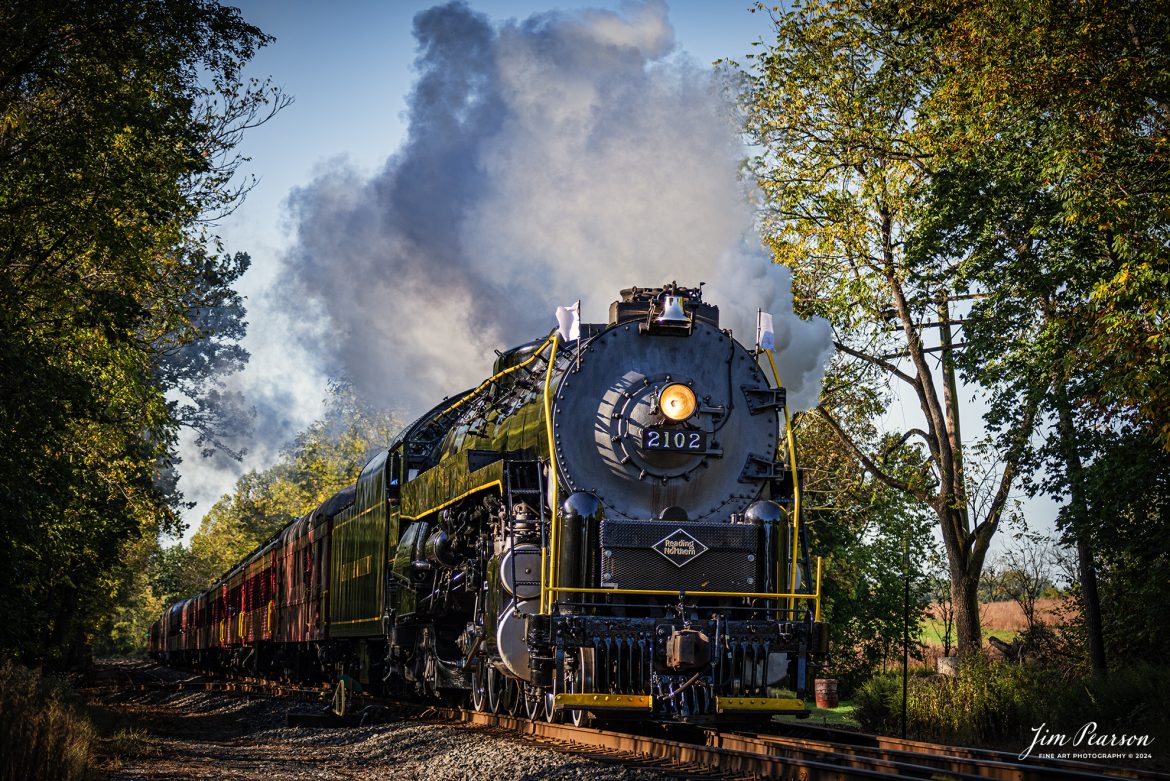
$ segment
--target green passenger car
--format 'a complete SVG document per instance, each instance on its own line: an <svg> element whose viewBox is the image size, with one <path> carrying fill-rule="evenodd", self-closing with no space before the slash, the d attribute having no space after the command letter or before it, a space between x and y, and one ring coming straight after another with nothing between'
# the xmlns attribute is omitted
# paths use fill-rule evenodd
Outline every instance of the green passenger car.
<svg viewBox="0 0 1170 781"><path fill-rule="evenodd" d="M354 503L337 515L334 522L331 553L331 580L329 597L331 637L357 637L381 635L381 628L386 553L388 545L397 541L397 523L391 523L387 494L387 451L382 451L367 464L358 478Z"/></svg>

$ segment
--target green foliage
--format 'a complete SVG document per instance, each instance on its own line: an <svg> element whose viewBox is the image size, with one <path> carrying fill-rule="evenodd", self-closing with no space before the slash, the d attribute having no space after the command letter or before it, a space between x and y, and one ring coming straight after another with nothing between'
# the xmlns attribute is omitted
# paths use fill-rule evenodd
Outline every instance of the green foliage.
<svg viewBox="0 0 1170 781"><path fill-rule="evenodd" d="M177 546L160 551L156 573L156 590L167 602L203 590L259 544L295 518L304 515L340 489L354 482L362 467L376 450L388 444L401 426L394 414L364 405L347 384L334 384L324 416L305 429L282 452L278 462L262 472L252 471L239 478L233 492L222 497L207 514L187 547Z"/></svg>
<svg viewBox="0 0 1170 781"><path fill-rule="evenodd" d="M108 597L106 605L98 611L87 638L93 653L99 656L144 654L150 626L166 605L155 587L154 577L159 547L157 536L144 536L127 542L123 547L120 559L103 574L100 581Z"/></svg>
<svg viewBox="0 0 1170 781"><path fill-rule="evenodd" d="M855 708L854 716L864 731L879 734L895 734L899 733L902 704L902 692L901 677L893 674L879 674L872 677L859 687L854 695Z"/></svg>
<svg viewBox="0 0 1170 781"><path fill-rule="evenodd" d="M42 676L39 672L6 662L0 668L0 779L15 781L68 781L85 778L95 737L94 729L82 711L77 695L63 682Z"/></svg>
<svg viewBox="0 0 1170 781"><path fill-rule="evenodd" d="M1147 611L1167 598L1167 519L1166 463L1156 450L1170 451L1170 352L1166 324L1170 309L1170 191L1164 186L1170 169L1170 11L1162 4L1096 6L1022 2L933 3L898 9L899 29L911 31L929 45L937 77L921 112L930 118L936 151L927 216L913 242L917 258L940 255L959 259L960 279L983 294L967 317L963 363L967 376L990 390L990 424L1005 429L1025 405L1040 398L1040 414L1051 421L1022 461L1028 490L1066 500L1059 519L1067 538L1093 553L1101 570L1103 627L1111 650L1131 658L1158 658L1170 645L1165 618ZM1108 626L1123 615L1126 628Z"/></svg>
<svg viewBox="0 0 1170 781"><path fill-rule="evenodd" d="M1023 750L1030 743L1034 729L1042 725L1050 732L1073 734L1088 722L1096 722L1099 733L1149 734L1161 737L1170 733L1169 711L1170 668L1141 664L1120 668L1107 679L1089 675L1069 678L1052 669L989 661L979 656L964 660L956 677L912 675L908 683L907 710L907 735L911 738L956 744L1005 746ZM873 677L855 693L856 717L863 730L896 736L901 730L902 686L900 675L888 674Z"/></svg>
<svg viewBox="0 0 1170 781"><path fill-rule="evenodd" d="M981 654L963 658L957 675L921 677L915 679L907 694L908 732L921 739L936 740L962 744L988 744L1025 734L1032 723L1036 695L1040 694L1036 676L1022 666L988 661Z"/></svg>
<svg viewBox="0 0 1170 781"><path fill-rule="evenodd" d="M922 111L938 80L928 37L904 28L895 8L880 4L813 0L782 9L756 5L772 17L775 39L760 46L749 69L732 69L748 131L759 152L745 163L763 195L761 221L776 261L792 267L797 310L824 316L833 324L838 352L817 411L851 453L853 461L891 489L933 510L948 556L959 644L973 651L981 644L975 590L988 546L1000 522L1020 455L1018 444L980 459L961 449L957 412L948 399L948 372L953 383L952 354L943 353L945 373L940 383L928 343L942 337L931 325L948 318L948 297L965 292L952 258L916 240L928 218L932 186L938 172L935 130ZM922 423L909 422L886 442L867 436L864 426L878 413L873 403L889 396L895 384L917 399ZM1015 417L1011 429L1016 442L1025 442L1035 422L1030 410ZM968 478L971 473L987 473L988 496L978 496L982 480ZM918 460L895 472L886 462L900 463L913 456Z"/></svg>
<svg viewBox="0 0 1170 781"><path fill-rule="evenodd" d="M1153 663L1164 661L1170 648L1170 612L1164 608L1170 601L1170 454L1147 434L1115 437L1105 446L1098 448L1098 455L1087 469L1086 482L1092 511L1077 525L1087 536L1096 555L1099 588L1101 603L1110 607L1102 615L1105 644L1115 658Z"/></svg>
<svg viewBox="0 0 1170 781"><path fill-rule="evenodd" d="M1140 662L1119 666L1106 677L1087 675L1063 683L1041 679L1033 695L1039 697L1042 686L1048 688L1038 703L1036 717L1062 730L1071 731L1090 721L1097 722L1100 732L1149 733L1158 735L1154 744L1164 746L1170 735L1170 666Z"/></svg>
<svg viewBox="0 0 1170 781"><path fill-rule="evenodd" d="M907 737L968 745L983 745L999 743L1028 733L1034 714L1035 697L1040 693L1040 678L1022 666L990 662L978 654L964 659L956 676L935 676L914 675L908 680L907 701ZM863 729L881 734L901 734L902 683L900 675L886 674L874 677L862 687L855 698L858 704L857 717Z"/></svg>
<svg viewBox="0 0 1170 781"><path fill-rule="evenodd" d="M1170 446L1170 354L1166 326L1170 264L1166 239L1170 212L1168 127L1170 96L1170 11L1162 4L1095 5L985 1L968 3L935 2L901 10L904 29L914 29L929 42L938 73L936 88L924 106L938 137L939 167L946 171L932 204L953 239L955 256L968 256L968 274L994 296L980 309L998 324L993 334L1002 338L1007 324L1043 315L1031 325L1051 334L1036 340L1042 370L1053 370L1086 383L1077 395L1097 420L1136 421L1155 430L1165 446ZM1049 307L1028 306L1028 299L1048 299Z"/></svg>
<svg viewBox="0 0 1170 781"><path fill-rule="evenodd" d="M216 375L237 368L244 355L230 344L242 333L242 308L231 286L247 266L246 255L227 256L208 232L208 220L234 205L242 191L231 183L239 161L231 152L245 128L265 119L264 106L282 104L271 88L241 81L239 69L268 38L232 10L204 0L136 0L120 3L50 0L38 3L4 3L0 30L0 369L0 524L7 542L0 551L0 656L66 661L84 643L83 628L109 609L126 579L119 569L140 539L178 530L177 496L165 477L173 466L177 427L186 423L213 437L222 400ZM172 389L185 401L167 401Z"/></svg>
<svg viewBox="0 0 1170 781"><path fill-rule="evenodd" d="M794 288L801 309L828 317L843 338L875 355L894 341L886 332L871 327L889 303L889 273L900 282L915 285L901 262L903 236L913 225L915 204L920 200L929 172L913 112L922 91L921 52L913 40L896 38L890 24L867 17L848 4L813 1L783 13L772 12L775 40L753 56L753 69L736 74L749 134L759 145L760 153L746 162L764 194L763 225L778 262L795 269Z"/></svg>
<svg viewBox="0 0 1170 781"><path fill-rule="evenodd" d="M1018 0L914 3L811 0L784 9L756 6L772 18L776 37L731 76L758 152L745 166L761 187L763 224L777 260L793 267L798 307L835 323L839 355L818 412L856 447L855 459L880 480L934 506L944 542L960 643L979 640L975 595L988 543L1000 523L1018 476L1029 490L1069 499L1060 519L1070 539L1092 540L1105 568L1103 582L1120 581L1160 605L1167 580L1156 576L1170 549L1163 534L1145 551L1115 546L1112 525L1129 522L1112 511L1118 492L1107 485L1150 473L1141 462L1118 458L1138 441L1170 448L1170 353L1167 339L1170 215L1170 110L1170 14L1163 3L1104 7ZM987 424L998 440L978 459L955 448L956 423L923 352L936 333L922 326L947 314L941 302L958 294L977 295L965 317L959 361L966 380L988 390ZM894 478L847 417L860 389L879 387L895 378L916 394L926 423L903 434L926 442L921 481ZM1165 518L1165 493L1160 492L1135 513ZM1148 578L1110 569L1112 560L1147 564Z"/></svg>
<svg viewBox="0 0 1170 781"><path fill-rule="evenodd" d="M921 651L918 640L929 601L927 574L931 519L929 510L862 472L852 469L850 455L819 417L806 415L799 417L800 465L806 471L805 486L806 518L814 540L814 547L828 560L823 579L824 600L821 617L830 624L831 663L823 674L837 678L844 695L894 658L900 658L903 636L905 577L909 577L911 587L909 609L910 653L917 658ZM908 456L900 466L892 456L886 463L895 472L912 471L920 460Z"/></svg>

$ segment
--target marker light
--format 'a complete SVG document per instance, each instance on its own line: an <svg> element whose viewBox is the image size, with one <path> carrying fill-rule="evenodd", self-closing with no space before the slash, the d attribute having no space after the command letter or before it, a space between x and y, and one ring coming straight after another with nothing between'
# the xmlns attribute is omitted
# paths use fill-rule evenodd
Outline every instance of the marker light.
<svg viewBox="0 0 1170 781"><path fill-rule="evenodd" d="M681 421L687 419L694 413L697 406L696 397L692 389L683 384L676 383L667 386L660 393L658 399L659 410L668 418L675 421Z"/></svg>

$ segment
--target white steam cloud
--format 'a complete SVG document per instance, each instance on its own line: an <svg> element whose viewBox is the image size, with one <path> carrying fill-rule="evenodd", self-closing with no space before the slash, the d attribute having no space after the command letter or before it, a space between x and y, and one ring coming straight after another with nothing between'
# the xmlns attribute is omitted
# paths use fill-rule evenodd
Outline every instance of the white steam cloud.
<svg viewBox="0 0 1170 781"><path fill-rule="evenodd" d="M373 178L360 177L340 163L291 196L298 241L286 259L284 291L310 321L322 313L331 327L318 334L329 374L346 374L367 397L413 414L485 377L495 350L548 333L555 305L582 299L584 320L605 322L609 304L623 287L707 283L704 299L720 306L723 325L751 343L757 306L774 314L782 377L797 409L815 406L831 345L828 322L794 317L788 271L769 262L753 233L752 210L736 172L743 150L712 74L673 53L674 40L665 4L653 0L616 12L549 13L497 26L459 2L421 12L415 19L418 78L410 98L408 139Z"/></svg>

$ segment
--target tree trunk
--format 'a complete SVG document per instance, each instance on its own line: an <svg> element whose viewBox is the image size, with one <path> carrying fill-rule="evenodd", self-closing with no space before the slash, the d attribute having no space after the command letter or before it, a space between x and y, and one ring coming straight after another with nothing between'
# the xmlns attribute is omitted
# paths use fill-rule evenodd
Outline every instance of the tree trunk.
<svg viewBox="0 0 1170 781"><path fill-rule="evenodd" d="M1076 542L1078 558L1078 575L1080 580L1084 618L1087 632L1090 660L1094 673L1104 676L1107 670L1100 605L1091 546L1088 542L1084 524L1088 516L1088 508L1083 486L1083 466L1077 445L1077 439L1069 401L1062 386L1058 384L1055 395L1058 414L1058 423L1068 482L1072 515L1072 529Z"/></svg>
<svg viewBox="0 0 1170 781"><path fill-rule="evenodd" d="M939 516L940 528L947 554L953 617L956 634L956 647L960 657L980 652L982 648L982 638L978 595L979 587L987 546L996 526L985 524L974 532L968 532L966 527L967 517L965 507L956 507L954 501L944 500L934 507Z"/></svg>
<svg viewBox="0 0 1170 781"><path fill-rule="evenodd" d="M954 608L954 619L957 637L957 648L960 656L967 656L980 651L982 647L981 626L977 593L979 578L978 573L958 572L952 566L951 577L951 591Z"/></svg>
<svg viewBox="0 0 1170 781"><path fill-rule="evenodd" d="M1101 613L1092 548L1082 537L1078 537L1077 543L1078 561L1078 571L1081 583L1085 621L1087 630L1091 665L1095 673L1102 676L1106 675L1107 669Z"/></svg>

